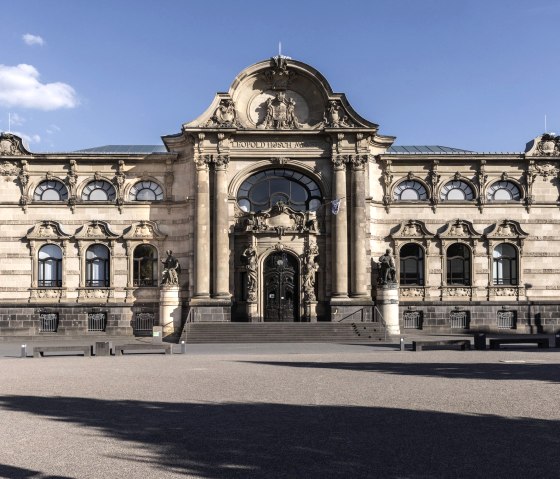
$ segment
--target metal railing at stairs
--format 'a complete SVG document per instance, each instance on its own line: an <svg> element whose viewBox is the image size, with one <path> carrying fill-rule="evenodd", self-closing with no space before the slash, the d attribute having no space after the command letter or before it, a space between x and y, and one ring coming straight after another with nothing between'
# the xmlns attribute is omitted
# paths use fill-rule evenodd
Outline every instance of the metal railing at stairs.
<svg viewBox="0 0 560 479"><path fill-rule="evenodd" d="M387 326L383 316L381 312L377 306L374 306L374 319L373 317L374 322L378 322L382 324L384 331L384 341L388 340L387 339Z"/></svg>

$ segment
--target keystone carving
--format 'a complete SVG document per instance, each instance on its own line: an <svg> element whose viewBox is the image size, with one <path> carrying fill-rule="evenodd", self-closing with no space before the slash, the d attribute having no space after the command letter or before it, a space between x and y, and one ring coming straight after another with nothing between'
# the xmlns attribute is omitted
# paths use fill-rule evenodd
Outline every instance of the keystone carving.
<svg viewBox="0 0 560 479"><path fill-rule="evenodd" d="M280 55L271 58L272 67L264 72L264 78L272 90L287 90L296 75L294 71L288 69L287 57Z"/></svg>

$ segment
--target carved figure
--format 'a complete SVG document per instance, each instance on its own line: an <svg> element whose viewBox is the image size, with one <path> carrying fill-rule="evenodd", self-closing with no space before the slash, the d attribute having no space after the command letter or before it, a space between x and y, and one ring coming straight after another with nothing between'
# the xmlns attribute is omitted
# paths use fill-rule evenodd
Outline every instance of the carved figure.
<svg viewBox="0 0 560 479"><path fill-rule="evenodd" d="M221 101L219 107L215 110L214 114L207 123L206 126L232 127L237 124L236 119L236 113L234 101L230 99L226 99Z"/></svg>
<svg viewBox="0 0 560 479"><path fill-rule="evenodd" d="M542 136L538 144L537 149L538 153L543 156L557 156L560 152L560 136L556 136L556 137L552 134L545 133Z"/></svg>
<svg viewBox="0 0 560 479"><path fill-rule="evenodd" d="M21 155L22 153L19 148L19 142L22 140L10 133L2 132L4 133L0 133L0 155Z"/></svg>
<svg viewBox="0 0 560 479"><path fill-rule="evenodd" d="M266 102L266 116L263 122L264 128L285 129L296 129L301 127L295 113L295 108L296 102L292 99L287 99L285 93L282 91L277 94L275 99L269 98Z"/></svg>
<svg viewBox="0 0 560 479"><path fill-rule="evenodd" d="M172 254L171 250L166 251L167 256L165 260L162 261L164 268L162 274L162 278L161 285L179 285L178 274L181 270L180 265L178 261Z"/></svg>
<svg viewBox="0 0 560 479"><path fill-rule="evenodd" d="M242 255L246 263L247 278L247 282L248 300L252 302L256 301L257 295L257 280L258 276L257 265L257 254L256 249L252 246L248 246L244 251Z"/></svg>
<svg viewBox="0 0 560 479"><path fill-rule="evenodd" d="M325 126L336 128L341 127L351 127L352 125L348 118L343 109L335 100L331 100L328 105L325 112L324 116L324 120Z"/></svg>
<svg viewBox="0 0 560 479"><path fill-rule="evenodd" d="M315 288L315 282L316 272L318 271L319 267L315 260L316 255L312 251L307 255L306 262L304 268L303 289L306 295L306 299L309 301L316 301Z"/></svg>
<svg viewBox="0 0 560 479"><path fill-rule="evenodd" d="M385 285L389 283L396 283L396 269L393 257L391 255L391 249L387 248L384 255L379 258L378 266L379 272L379 281L381 285Z"/></svg>

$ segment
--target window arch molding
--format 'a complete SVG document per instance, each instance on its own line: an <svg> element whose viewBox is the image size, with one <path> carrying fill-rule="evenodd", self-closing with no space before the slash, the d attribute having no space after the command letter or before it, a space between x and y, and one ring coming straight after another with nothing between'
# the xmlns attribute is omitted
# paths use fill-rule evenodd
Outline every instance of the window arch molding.
<svg viewBox="0 0 560 479"><path fill-rule="evenodd" d="M489 203L508 202L519 202L525 198L524 188L519 182L508 178L505 180L497 180L487 185L484 193L486 198ZM496 193L502 189L507 194L513 196L509 199L505 198L495 198ZM515 197L515 193L517 194L517 198Z"/></svg>
<svg viewBox="0 0 560 479"><path fill-rule="evenodd" d="M113 285L112 279L112 249L107 245L102 243L94 242L86 247L83 260L85 268L84 270L85 284L86 288L107 288Z"/></svg>
<svg viewBox="0 0 560 479"><path fill-rule="evenodd" d="M102 176L94 176L96 177L91 177L82 182L77 191L77 196L81 201L86 203L92 201L100 203L114 203L117 197L117 189L110 179ZM91 194L95 191L105 191L107 194L107 199L91 199Z"/></svg>
<svg viewBox="0 0 560 479"><path fill-rule="evenodd" d="M65 262L68 245L71 236L65 232L60 224L54 221L46 220L36 224L26 236L29 246L31 266L31 298L50 298L58 300L64 295L63 289L66 287L66 279ZM43 286L39 287L39 253L42 248L48 245L54 245L58 247L61 253L62 267L60 279L60 287ZM53 289L61 288L59 292L54 292ZM45 290L52 290L46 294Z"/></svg>
<svg viewBox="0 0 560 479"><path fill-rule="evenodd" d="M316 210L323 202L324 197L321 186L321 182L317 182L305 172L301 172L289 165L282 164L260 169L247 176L240 184L235 194L238 207L243 211L250 212L267 211L277 203L281 201L295 210L301 211Z"/></svg>
<svg viewBox="0 0 560 479"><path fill-rule="evenodd" d="M60 203L68 200L70 192L66 184L62 179L55 177L51 177L46 179L43 179L34 185L31 185L29 191L29 197L31 197L34 202L55 202Z"/></svg>
<svg viewBox="0 0 560 479"><path fill-rule="evenodd" d="M147 201L151 202L156 201L165 201L165 189L161 182L152 177L143 177L135 180L126 186L124 197L127 201L136 202L142 202ZM154 192L156 199L137 199L137 192L147 189ZM156 192L159 188L159 193ZM161 196L158 199L158 194ZM147 185L142 185L144 183Z"/></svg>
<svg viewBox="0 0 560 479"><path fill-rule="evenodd" d="M281 162L285 159L270 158L272 159L259 161L239 171L231 180L228 189L228 196L236 198L237 193L242 183L254 174L270 169L287 169L295 171L306 176L315 182L319 188L323 199L330 197L332 195L330 181L324 181L324 178L318 175L309 165L297 160L286 159L285 164Z"/></svg>
<svg viewBox="0 0 560 479"><path fill-rule="evenodd" d="M430 188L424 181L416 177L410 178L405 177L398 180L394 185L392 189L391 196L394 202L407 201L428 201L430 197ZM407 190L412 190L418 194L418 198L402 198L402 193Z"/></svg>
<svg viewBox="0 0 560 479"><path fill-rule="evenodd" d="M440 186L436 197L442 202L472 202L478 198L478 189L471 181L461 176L452 178L451 178L443 182ZM452 191L463 192L464 198L449 198L449 194ZM456 193L457 196L460 193Z"/></svg>

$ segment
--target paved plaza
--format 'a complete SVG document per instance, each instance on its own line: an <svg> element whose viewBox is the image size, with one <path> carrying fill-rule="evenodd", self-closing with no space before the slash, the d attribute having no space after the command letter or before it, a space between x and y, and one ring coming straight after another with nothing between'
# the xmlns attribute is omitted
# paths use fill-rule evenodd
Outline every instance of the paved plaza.
<svg viewBox="0 0 560 479"><path fill-rule="evenodd" d="M189 345L187 354L161 355L130 355L122 357L61 357L19 359L19 344L0 344L0 477L13 478L253 478L386 478L397 479L452 478L560 478L560 351L531 348L496 351L450 351L400 352L394 347L321 344L214 345Z"/></svg>

